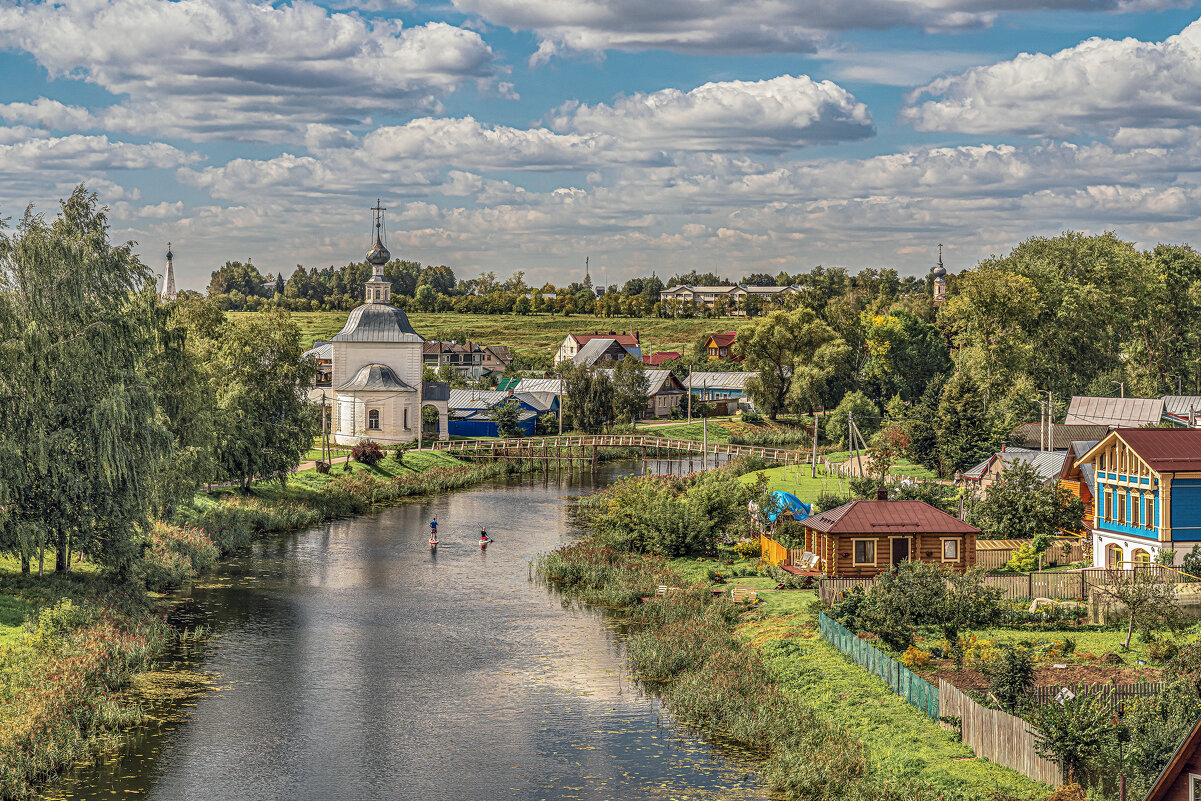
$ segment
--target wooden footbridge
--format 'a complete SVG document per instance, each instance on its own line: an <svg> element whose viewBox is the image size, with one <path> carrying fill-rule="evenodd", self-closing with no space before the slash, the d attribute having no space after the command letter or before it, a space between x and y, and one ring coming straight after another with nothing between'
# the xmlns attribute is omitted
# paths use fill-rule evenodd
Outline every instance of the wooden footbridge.
<svg viewBox="0 0 1201 801"><path fill-rule="evenodd" d="M802 464L810 462L810 454L802 450L715 442L707 443L698 440L669 438L635 434L599 434L534 437L451 440L432 443L432 448L463 458L494 459L534 459L596 462L599 449L606 448L640 449L642 458L668 458L676 454L695 454L699 456L722 455L732 458L740 456L758 456L768 461L786 464Z"/></svg>

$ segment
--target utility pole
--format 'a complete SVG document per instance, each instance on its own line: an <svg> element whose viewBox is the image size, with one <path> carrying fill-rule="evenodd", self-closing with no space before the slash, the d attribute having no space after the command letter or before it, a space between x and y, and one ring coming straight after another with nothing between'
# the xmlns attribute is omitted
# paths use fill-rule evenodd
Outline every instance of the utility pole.
<svg viewBox="0 0 1201 801"><path fill-rule="evenodd" d="M811 474L812 479L816 477L817 440L818 436L818 413L816 409L813 414L814 415L812 445Z"/></svg>
<svg viewBox="0 0 1201 801"><path fill-rule="evenodd" d="M1053 446L1054 421L1053 410L1053 395L1051 389L1046 392L1048 396L1047 405L1047 451L1051 452L1055 450Z"/></svg>
<svg viewBox="0 0 1201 801"><path fill-rule="evenodd" d="M703 469L707 469L707 416L703 416L703 451L702 455L703 459ZM704 399L707 387L707 378L703 385L702 400Z"/></svg>
<svg viewBox="0 0 1201 801"><path fill-rule="evenodd" d="M559 386L558 397L559 402L558 407L558 433L561 438L563 432L563 423L564 405L562 389L562 378L560 378L558 388Z"/></svg>
<svg viewBox="0 0 1201 801"><path fill-rule="evenodd" d="M854 444L854 435L858 434L858 430L853 420L853 413L848 410L848 435L852 444L856 461L856 465L860 477L864 476L862 465L862 461L859 449ZM860 434L860 440L862 443L862 438Z"/></svg>
<svg viewBox="0 0 1201 801"><path fill-rule="evenodd" d="M688 390L687 401L688 405L687 410L687 419L688 423L691 423L692 413L691 414L692 399L692 379L693 371L690 367L688 379Z"/></svg>

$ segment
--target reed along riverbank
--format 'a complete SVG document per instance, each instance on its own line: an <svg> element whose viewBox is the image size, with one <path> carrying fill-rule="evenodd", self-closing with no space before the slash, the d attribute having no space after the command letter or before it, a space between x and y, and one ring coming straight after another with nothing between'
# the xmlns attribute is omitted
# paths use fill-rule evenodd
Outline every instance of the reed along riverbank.
<svg viewBox="0 0 1201 801"><path fill-rule="evenodd" d="M537 573L566 597L608 608L628 619L632 631L626 642L627 658L633 671L662 697L673 714L718 741L735 745L761 759L760 776L765 785L785 798L812 801L1022 801L1044 798L1049 790L997 766L974 760L932 722L910 722L914 728L880 732L878 740L917 738L945 741L957 759L979 764L972 782L952 775L931 779L916 771L899 770L894 759L880 757L840 718L855 717L864 704L893 702L874 690L866 674L837 654L809 652L822 646L807 641L803 648L791 647L781 638L815 634L797 623L797 614L781 615L776 629L764 625L764 614L713 595L707 581L659 556L630 553L585 540L544 555L537 561ZM824 679L811 676L815 667L836 677L850 676L843 694L811 693ZM673 587L658 597L658 586Z"/></svg>

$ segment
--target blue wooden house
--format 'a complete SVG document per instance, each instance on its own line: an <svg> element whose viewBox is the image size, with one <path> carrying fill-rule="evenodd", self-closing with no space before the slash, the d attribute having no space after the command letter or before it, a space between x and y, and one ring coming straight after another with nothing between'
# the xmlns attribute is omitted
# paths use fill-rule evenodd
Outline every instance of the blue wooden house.
<svg viewBox="0 0 1201 801"><path fill-rule="evenodd" d="M547 411L558 415L558 398L544 393L520 393L492 390L459 390L450 391L448 431L449 436L472 437L498 437L499 433L497 425L491 418L491 411L494 406L509 400L515 401L518 406L518 422L524 435L531 436L535 433L537 417Z"/></svg>
<svg viewBox="0 0 1201 801"><path fill-rule="evenodd" d="M1201 429L1117 428L1078 458L1078 466L1091 465L1095 474L1094 518L1091 525L1094 567L1116 567L1150 563L1156 560L1161 549L1174 549L1176 562L1195 545L1201 545Z"/></svg>

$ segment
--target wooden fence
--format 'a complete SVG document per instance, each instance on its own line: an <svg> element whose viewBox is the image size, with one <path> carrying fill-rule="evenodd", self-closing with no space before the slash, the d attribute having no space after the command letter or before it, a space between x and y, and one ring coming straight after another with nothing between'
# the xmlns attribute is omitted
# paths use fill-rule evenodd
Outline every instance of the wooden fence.
<svg viewBox="0 0 1201 801"><path fill-rule="evenodd" d="M898 695L933 719L938 720L940 713L940 690L894 660L824 613L819 613L819 631L833 646L849 657L857 664L883 679Z"/></svg>
<svg viewBox="0 0 1201 801"><path fill-rule="evenodd" d="M1052 703L1065 686L1075 695L1088 694L1103 694L1111 700L1123 700L1129 698L1144 698L1157 696L1166 686L1164 682L1140 682L1127 684L1096 683L1073 685L1056 685L1036 687L1028 694L1034 704L1044 705Z"/></svg>
<svg viewBox="0 0 1201 801"><path fill-rule="evenodd" d="M1056 762L1039 757L1034 748L1036 737L1034 728L1026 721L1002 711L989 709L978 704L952 684L940 679L938 691L940 717L959 717L962 741L970 746L976 755L1017 771L1034 780L1055 787L1062 783L1062 771Z"/></svg>
<svg viewBox="0 0 1201 801"><path fill-rule="evenodd" d="M985 577L984 584L1001 589L1001 598L1008 600L1030 600L1036 598L1046 598L1060 600L1087 600L1091 588L1098 585L1106 585L1112 581L1111 571L1103 568L1090 568L1077 571L1041 571L1028 574L992 575ZM874 579L853 577L819 579L818 594L824 603L830 604L837 600L843 592L855 586L863 586L865 591ZM1125 568L1152 572L1158 579L1169 583L1183 583L1193 581L1193 577L1176 570L1156 565Z"/></svg>
<svg viewBox="0 0 1201 801"><path fill-rule="evenodd" d="M1001 541L977 540L976 553L976 566L988 569L1003 569L1015 552L1021 541L1007 540ZM1043 554L1043 566L1051 566L1081 562L1084 558L1084 548L1078 537L1070 540L1059 539ZM1067 559L1063 559L1063 551L1061 546L1062 542L1070 542L1070 548ZM1010 547L991 547L1002 543Z"/></svg>
<svg viewBox="0 0 1201 801"><path fill-rule="evenodd" d="M772 539L761 534L760 538L761 558L765 561L773 565L778 566L783 563L790 562L790 555L789 550L779 543Z"/></svg>

